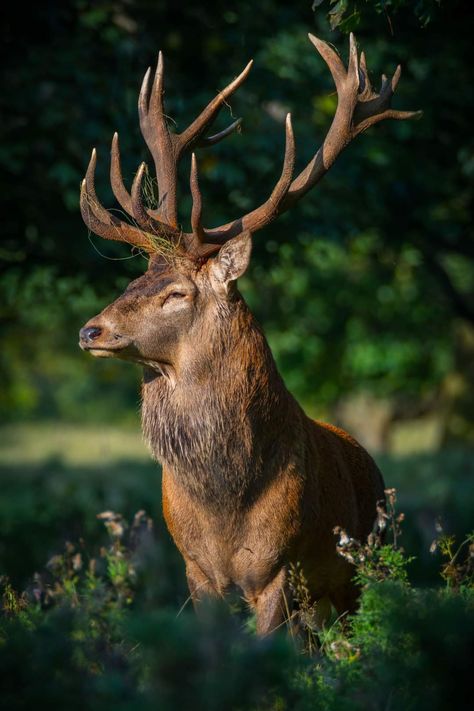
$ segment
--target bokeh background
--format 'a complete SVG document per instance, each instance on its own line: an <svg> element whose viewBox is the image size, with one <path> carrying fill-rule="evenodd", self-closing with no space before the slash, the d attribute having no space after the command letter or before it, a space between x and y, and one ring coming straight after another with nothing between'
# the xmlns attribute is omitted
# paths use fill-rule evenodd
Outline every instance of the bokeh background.
<svg viewBox="0 0 474 711"><path fill-rule="evenodd" d="M93 360L77 348L79 327L108 303L147 265L125 245L112 244L86 232L78 208L79 188L93 145L99 150L97 189L105 206L116 208L107 178L110 141L115 129L120 135L124 175L130 184L138 164L149 157L139 131L136 104L142 76L161 48L166 56L166 109L179 131L253 57L256 62L249 78L221 113L218 128L242 115L242 131L199 155L207 223L213 227L247 211L267 197L279 173L283 151L285 113L292 110L301 167L321 143L335 110L336 97L328 70L307 39L308 30L334 44L346 58L350 28L366 53L374 85L400 61L404 70L394 105L424 111L421 121L381 123L351 145L319 186L295 210L256 236L252 264L240 287L265 330L288 387L312 415L344 426L374 453L390 485L397 486L407 518L405 545L416 557L412 573L420 583L431 579L438 564L428 552L438 518L446 529L460 535L472 528L474 341L472 190L474 170L469 5L467 1L328 2L222 1L174 3L163 0L66 0L43 2L28 16L19 3L3 10L0 148L2 213L0 304L2 324L0 415L0 568L21 586L66 539L99 537L103 528L95 514L107 508L129 515L143 507L154 517L163 540L169 540L160 526L160 474L141 441L139 418L139 368L119 362ZM180 175L182 224L189 227L188 163ZM175 597L186 594L180 582Z"/></svg>

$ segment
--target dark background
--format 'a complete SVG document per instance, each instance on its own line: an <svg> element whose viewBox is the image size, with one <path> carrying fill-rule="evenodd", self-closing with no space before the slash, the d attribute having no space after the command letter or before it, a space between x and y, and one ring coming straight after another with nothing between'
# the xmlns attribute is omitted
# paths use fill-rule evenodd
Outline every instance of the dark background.
<svg viewBox="0 0 474 711"><path fill-rule="evenodd" d="M124 177L129 185L140 161L149 157L139 132L136 105L141 78L161 47L166 60L166 108L181 131L216 92L253 57L256 63L248 79L222 112L216 127L223 127L235 116L243 116L242 132L199 154L207 225L216 226L244 213L266 198L278 176L282 160L285 111L292 109L300 168L312 156L327 131L337 102L329 71L306 37L310 31L334 44L346 58L350 28L365 51L374 85L400 62L404 70L394 103L397 108L424 110L421 121L384 122L350 145L326 178L296 209L256 236L252 264L240 287L263 325L288 386L310 414L347 426L374 453L411 515L408 536L417 553L420 579L430 575L429 545L437 516L458 533L468 529L472 507L472 416L474 332L472 194L474 169L470 5L467 1L318 3L238 2L175 3L153 0L41 2L32 12L15 3L3 10L0 148L2 212L0 312L2 318L1 391L2 561L19 579L33 572L63 537L96 530L95 514L104 506L130 512L144 506L158 513L158 473L140 442L138 407L139 370L127 364L95 361L77 349L77 331L146 266L126 245L112 244L86 232L78 208L79 188L93 145L99 150L97 189L105 206L115 207L108 181L108 154L113 131L120 133ZM181 173L180 220L189 228L188 162Z"/></svg>

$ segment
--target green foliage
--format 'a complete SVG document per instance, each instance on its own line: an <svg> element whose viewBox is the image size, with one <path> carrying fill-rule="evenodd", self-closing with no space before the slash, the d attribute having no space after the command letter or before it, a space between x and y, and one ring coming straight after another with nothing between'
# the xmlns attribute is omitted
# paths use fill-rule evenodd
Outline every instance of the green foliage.
<svg viewBox="0 0 474 711"><path fill-rule="evenodd" d="M415 558L406 556L403 549L399 547L398 541L401 534L401 525L405 517L403 513L397 514L396 509L396 489L385 489L386 501L377 502L377 515L373 530L368 537L367 542L361 542L350 537L344 529L336 527L333 532L340 537L336 547L339 554L357 568L354 578L359 585L363 587L373 582L381 582L387 579L404 583L408 581L407 567ZM385 543L386 538L391 536L391 543Z"/></svg>
<svg viewBox="0 0 474 711"><path fill-rule="evenodd" d="M75 455L80 460L68 464L60 454L45 454L44 459L40 459L38 451L40 440L49 437L48 430L42 430L29 444L22 441L16 446L33 458L36 452L37 461L1 467L2 493L0 504L0 571L7 571L16 585L42 565L45 557L52 554L63 539L74 540L81 535L94 542L98 541L101 528L95 516L96 512L112 507L122 510L127 517L145 505L149 511L157 511L161 481L158 467L152 461L146 461L146 451L142 452L144 461L137 460L135 450L119 461L109 460L110 440L104 436L95 444L93 429L82 429L77 432L77 443L66 432L62 432L63 448L69 452L75 446L79 448ZM2 430L2 437L15 441L15 432ZM119 430L115 439L126 439L127 431ZM90 458L98 457L95 462L87 459L90 451ZM138 448L142 444L137 431ZM7 456L3 450L2 460Z"/></svg>
<svg viewBox="0 0 474 711"><path fill-rule="evenodd" d="M441 526L438 527L441 534L438 539L434 540L430 549L433 554L438 548L444 560L441 572L441 576L445 581L448 588L459 591L470 590L474 585L474 532L471 532L456 548L456 537L452 535L448 535L443 532ZM463 560L462 554L467 551L467 554Z"/></svg>
<svg viewBox="0 0 474 711"><path fill-rule="evenodd" d="M413 13L422 26L426 26L430 21L443 0L400 0L329 0L330 9L328 13L328 18L332 30L338 28L344 32L357 27L362 18L370 17L371 13L383 14L387 17L387 21L391 23L391 17L396 15L402 10L406 8ZM322 6L325 0L313 0L313 10Z"/></svg>
<svg viewBox="0 0 474 711"><path fill-rule="evenodd" d="M196 709L232 708L239 697L239 708L247 708L284 685L297 661L291 654L288 641L282 636L271 646L242 630L221 606L204 607L200 622L187 608L178 615L163 595L162 566L156 578L149 568L158 563L157 545L153 542L151 521L142 511L136 515L130 527L122 516L109 511L99 515L106 525L111 539L109 546L100 548L98 555L91 556L83 541L77 546L69 543L62 554L55 555L48 563L46 572L36 576L28 592L18 596L8 581L4 581L3 612L0 628L0 668L6 673L2 683L2 700L10 709L27 708L35 697L46 703L65 700L73 693L77 696L72 703L102 709L112 702L126 708L149 709L157 699L164 709L188 708L191 702ZM16 691L21 680L24 689L20 700ZM47 647L41 655L41 644Z"/></svg>
<svg viewBox="0 0 474 711"><path fill-rule="evenodd" d="M108 511L98 515L108 530L109 542L93 554L85 543L69 544L49 561L45 573L37 574L27 591L19 595L4 578L0 624L0 673L2 677L2 700L9 709L26 709L37 703L74 708L146 710L154 708L239 709L283 710L384 708L389 698L395 708L444 710L455 692L460 709L468 708L467 691L470 685L470 649L474 638L472 564L456 588L448 584L444 589L416 589L380 561L375 566L382 575L370 576L363 588L359 612L348 620L337 619L329 628L313 634L314 645L305 656L298 641L281 630L265 640L259 639L221 604L203 604L198 617L185 605L178 611L162 588L166 572L150 518L141 510L129 525L121 515ZM462 565L450 544L439 543L452 564ZM294 571L293 582L305 598L301 570ZM361 558L354 560L358 574L365 564Z"/></svg>
<svg viewBox="0 0 474 711"><path fill-rule="evenodd" d="M4 420L13 419L27 419L40 411L44 417L64 417L70 421L80 420L99 421L114 420L113 414L123 401L136 399L137 373L134 368L123 369L118 365L98 364L98 369L90 369L89 364L77 348L78 330L91 314L99 311L101 302L94 288L83 274L72 276L60 276L56 267L45 266L34 269L25 277L19 268L13 268L2 278L4 327L4 346L0 354L3 381L0 393L0 418ZM110 391L105 402L96 395L107 383ZM128 418L120 413L121 420Z"/></svg>

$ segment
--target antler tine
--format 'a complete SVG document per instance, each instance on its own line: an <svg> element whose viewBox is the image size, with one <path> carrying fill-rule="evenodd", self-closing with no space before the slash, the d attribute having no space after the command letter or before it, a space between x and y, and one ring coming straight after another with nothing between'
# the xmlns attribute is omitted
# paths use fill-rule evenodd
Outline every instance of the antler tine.
<svg viewBox="0 0 474 711"><path fill-rule="evenodd" d="M391 101L401 76L401 66L398 65L392 78L388 79L385 75L382 75L382 83L379 95L372 91L369 93L365 92L361 97L361 101L356 107L354 114L354 136L366 130L371 126L385 119L404 120L414 118L418 118L422 115L422 111L404 111L396 110L391 108Z"/></svg>
<svg viewBox="0 0 474 711"><path fill-rule="evenodd" d="M260 229L276 218L279 213L292 181L295 161L295 144L290 113L287 113L285 125L285 154L281 174L270 196L262 205L246 215L242 218L229 223L219 228L205 230L207 240L212 239L221 243L246 230L252 231Z"/></svg>
<svg viewBox="0 0 474 711"><path fill-rule="evenodd" d="M326 43L315 36L311 34L307 34L310 40L326 63L330 71L338 92L341 87L341 90L346 77L346 70L340 57L335 50Z"/></svg>
<svg viewBox="0 0 474 711"><path fill-rule="evenodd" d="M359 72L359 96L362 101L365 97L369 98L372 93L372 88L367 68L365 54L362 50L360 57Z"/></svg>
<svg viewBox="0 0 474 711"><path fill-rule="evenodd" d="M141 132L153 157L155 166L159 193L160 215L161 220L173 228L177 228L177 168L178 158L176 150L177 136L170 133L166 120L163 98L164 72L164 64L163 55L160 50L158 57L157 67L152 87L150 87L151 68L148 69L143 80L138 103L138 108Z"/></svg>
<svg viewBox="0 0 474 711"><path fill-rule="evenodd" d="M96 234L107 239L126 242L147 251L152 251L151 242L142 231L117 219L106 210L98 200L95 189L96 150L93 149L86 176L81 185L80 207L82 216L87 226Z"/></svg>
<svg viewBox="0 0 474 711"><path fill-rule="evenodd" d="M148 106L148 112L152 112L159 116L161 116L165 125L166 125L166 121L164 113L163 96L164 72L164 64L162 51L159 51L157 65Z"/></svg>
<svg viewBox="0 0 474 711"><path fill-rule="evenodd" d="M205 242L205 233L202 224L202 194L199 186L198 173L196 154L193 152L192 154L190 180L190 186L192 197L192 203L191 224L194 237L201 242Z"/></svg>
<svg viewBox="0 0 474 711"><path fill-rule="evenodd" d="M120 154L118 134L115 132L112 142L111 153L110 179L113 192L116 198L125 211L131 216L138 220L132 202L132 197L124 185L123 180L120 162ZM159 211L146 207L145 209L148 216L154 219L162 228L163 224L160 220ZM149 222L148 217L145 221L148 226Z"/></svg>
<svg viewBox="0 0 474 711"><path fill-rule="evenodd" d="M231 124L226 128L216 134L206 137L201 137L196 145L202 147L206 147L214 145L222 140L235 131L239 128L242 122L242 118L239 118Z"/></svg>
<svg viewBox="0 0 474 711"><path fill-rule="evenodd" d="M269 198L258 211L260 214L256 215L257 211L253 211L257 219L252 220L252 229L259 229L275 218L278 214L280 206L290 187L293 176L295 161L295 143L290 112L286 115L285 128L285 151L283 164L281 174ZM250 229L245 225L244 230Z"/></svg>
<svg viewBox="0 0 474 711"><path fill-rule="evenodd" d="M113 193L119 203L128 214L133 215L133 210L131 197L123 182L120 160L120 154L118 134L119 133L115 132L112 140L111 151L110 174L110 180Z"/></svg>
<svg viewBox="0 0 474 711"><path fill-rule="evenodd" d="M132 215L142 227L153 234L158 234L162 236L168 235L171 239L178 235L176 230L162 222L154 218L148 211L143 203L142 196L142 190L143 180L147 170L146 162L142 162L135 176L132 184L131 195Z"/></svg>
<svg viewBox="0 0 474 711"><path fill-rule="evenodd" d="M394 93L398 85L401 75L401 65L398 65L391 80L392 81L387 81L386 86L381 90L381 94L385 97L390 98Z"/></svg>
<svg viewBox="0 0 474 711"><path fill-rule="evenodd" d="M347 76L351 78L359 89L359 78L358 59L357 46L354 34L351 31L349 38L349 56Z"/></svg>
<svg viewBox="0 0 474 711"><path fill-rule="evenodd" d="M192 197L192 209L191 218L192 234L184 235L186 250L189 256L196 259L206 259L219 250L222 244L218 243L210 243L206 242L207 236L202 224L202 194L199 186L197 160L194 151L192 154L190 178L190 186Z"/></svg>
<svg viewBox="0 0 474 711"><path fill-rule="evenodd" d="M392 81L396 81L395 82L395 87L400 77L401 71L401 67L399 64L394 75L391 82L388 78L385 73L382 74L381 79L381 84L379 94L381 96L388 96L392 89Z"/></svg>
<svg viewBox="0 0 474 711"><path fill-rule="evenodd" d="M201 137L204 132L215 119L222 106L226 101L246 79L253 65L253 60L250 61L238 77L231 82L211 100L204 110L201 113L178 137L179 151L181 155L186 150L192 147ZM228 131L217 140L220 140L233 131L229 130ZM234 123L232 130L237 127ZM212 143L218 142L215 139Z"/></svg>
<svg viewBox="0 0 474 711"><path fill-rule="evenodd" d="M202 224L202 195L199 185L197 161L196 155L193 151L192 156L190 178L190 186L192 197L192 210L191 217L192 235L184 235L185 239L186 250L191 257L200 260L205 260L217 252L222 245L218 239L214 242L208 242L207 239L213 239L209 238Z"/></svg>
<svg viewBox="0 0 474 711"><path fill-rule="evenodd" d="M143 226L151 221L146 212L142 199L142 186L143 180L146 170L146 166L145 162L142 162L139 167L134 178L131 191L132 213L133 217Z"/></svg>
<svg viewBox="0 0 474 711"><path fill-rule="evenodd" d="M149 93L149 85L151 73L151 67L148 67L143 79L142 82L139 94L138 105L138 109L140 124L141 121L146 119L148 113Z"/></svg>

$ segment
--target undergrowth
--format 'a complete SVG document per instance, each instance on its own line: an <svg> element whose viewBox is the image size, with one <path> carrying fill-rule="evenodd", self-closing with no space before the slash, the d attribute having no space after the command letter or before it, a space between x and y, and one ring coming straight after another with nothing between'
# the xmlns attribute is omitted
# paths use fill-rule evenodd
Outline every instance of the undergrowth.
<svg viewBox="0 0 474 711"><path fill-rule="evenodd" d="M108 542L92 552L83 540L65 543L64 550L51 558L42 572L34 576L26 590L17 592L6 577L1 578L0 664L2 704L5 709L30 709L46 704L51 708L144 711L155 709L256 709L274 711L397 709L441 709L470 707L470 664L474 641L474 531L459 544L440 527L430 552L440 558L440 585L435 588L416 588L409 583L410 558L400 545L404 515L396 512L396 491L386 490L386 502L379 502L375 527L365 542L357 541L341 528L335 529L338 551L354 568L354 576L361 589L360 607L356 615L335 617L321 627L317 602L312 601L302 567L295 563L290 572L290 584L297 607L298 636L283 629L264 639L257 638L249 625L222 603L205 603L198 618L187 604L178 609L167 587L167 561L161 543L156 540L151 519L141 510L130 524L119 514L108 510L99 515L107 530Z"/></svg>

